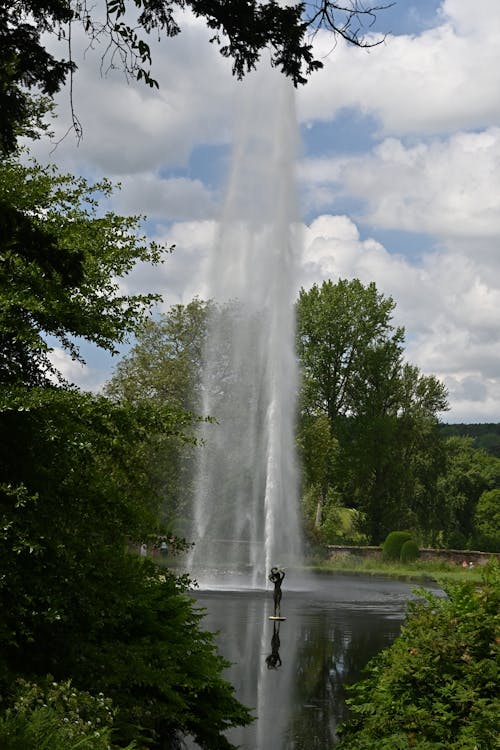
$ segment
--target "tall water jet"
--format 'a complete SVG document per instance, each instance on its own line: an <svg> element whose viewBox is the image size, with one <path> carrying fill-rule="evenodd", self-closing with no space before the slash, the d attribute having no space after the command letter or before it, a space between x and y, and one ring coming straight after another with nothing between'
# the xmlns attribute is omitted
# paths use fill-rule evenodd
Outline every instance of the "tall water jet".
<svg viewBox="0 0 500 750"><path fill-rule="evenodd" d="M195 543L189 564L198 571L212 567L249 572L253 586L263 586L272 565L294 565L301 557L297 468L294 441L297 384L298 380L294 341L294 299L297 291L296 272L300 242L295 183L297 132L293 86L278 72L264 68L246 79L239 104L227 196L208 271L208 295L216 304L210 316L204 359L201 408L204 414L212 416L217 422L203 425L200 431L201 442L192 534Z"/></svg>

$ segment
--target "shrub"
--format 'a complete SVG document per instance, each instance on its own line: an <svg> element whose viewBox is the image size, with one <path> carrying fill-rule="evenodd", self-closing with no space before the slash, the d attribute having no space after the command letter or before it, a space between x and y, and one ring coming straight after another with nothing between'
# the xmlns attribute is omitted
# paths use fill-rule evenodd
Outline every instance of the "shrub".
<svg viewBox="0 0 500 750"><path fill-rule="evenodd" d="M403 531L394 531L389 533L383 545L383 558L387 560L399 560L400 558L402 546L407 541L412 539L411 533Z"/></svg>
<svg viewBox="0 0 500 750"><path fill-rule="evenodd" d="M419 556L419 548L416 542L412 539L408 539L401 547L400 558L401 562L405 563L415 561Z"/></svg>
<svg viewBox="0 0 500 750"><path fill-rule="evenodd" d="M443 586L449 597L438 597L427 591L420 591L421 598L409 603L406 623L393 645L370 661L366 670L368 677L350 688L348 702L352 716L340 729L341 741L336 750L386 750L390 748L428 750L473 750L495 750L500 733L499 662L498 615L500 608L500 565L493 560L483 569L481 586L470 582Z"/></svg>
<svg viewBox="0 0 500 750"><path fill-rule="evenodd" d="M4 750L77 750L107 750L111 747L110 736L115 713L110 700L101 695L93 696L87 692L78 690L68 681L54 682L50 677L41 684L31 683L24 680L18 680L14 703L0 718L0 747ZM133 750L134 745L130 745L127 750Z"/></svg>

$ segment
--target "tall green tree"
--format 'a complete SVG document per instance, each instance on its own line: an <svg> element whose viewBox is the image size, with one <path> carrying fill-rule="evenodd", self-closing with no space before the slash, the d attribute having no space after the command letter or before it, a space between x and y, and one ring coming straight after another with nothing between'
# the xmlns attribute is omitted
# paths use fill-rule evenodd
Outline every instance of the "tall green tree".
<svg viewBox="0 0 500 750"><path fill-rule="evenodd" d="M401 328L394 329L391 320L395 304L391 298L386 298L378 292L374 283L365 286L357 279L349 281L340 279L335 285L331 280L324 281L320 287L315 284L308 290L301 289L297 305L297 344L303 379L303 407L306 413L317 414L326 413L333 435L340 419L349 415L356 407L367 382L368 372L373 379L381 370L373 361L384 356L389 367L397 366L401 357L404 332Z"/></svg>
<svg viewBox="0 0 500 750"><path fill-rule="evenodd" d="M380 370L376 379L377 389L365 388L367 407L362 405L341 425L342 451L339 457L339 473L344 492L364 515L363 529L374 542L380 543L390 530L410 528L420 534L422 540L429 544L434 541L440 529L440 517L437 488L438 479L444 469L445 458L443 445L439 435L437 414L447 408L445 387L434 376L423 376L415 366L400 363L390 376L384 379L384 369Z"/></svg>
<svg viewBox="0 0 500 750"><path fill-rule="evenodd" d="M85 181L34 166L21 165L12 157L1 164L0 192L10 208L8 232L1 235L0 302L0 609L0 712L14 701L18 676L41 683L49 673L62 682L71 678L78 689L111 697L118 711L116 730L119 742L139 741L153 748L177 748L183 735L190 734L205 748L230 748L223 731L251 719L221 675L225 664L216 653L212 637L199 628L200 617L186 593L188 582L127 552L127 542L158 534L162 495L143 466L144 444L154 436L179 436L193 421L177 402L117 401L84 393L64 382L50 363L51 348L56 340L71 357L81 360L79 342L83 339L111 352L143 323L156 297L149 295L126 295L119 283L138 260L160 262L161 248L147 243L137 234L138 220L100 213L98 200L112 189L107 182L89 187Z"/></svg>
<svg viewBox="0 0 500 750"><path fill-rule="evenodd" d="M247 414L255 412L257 395L244 387L232 360L230 343L236 321L243 313L237 301L221 305L196 299L186 305L175 305L166 312L148 320L138 328L135 344L127 355L119 362L111 379L105 386L106 394L115 401L134 404L146 403L181 410L190 421L189 428L186 422L181 433L164 435L156 433L144 444L144 454L141 464L163 497L162 510L165 523L184 535L190 524L193 496L197 479L197 464L200 449L195 444L200 420L218 420L229 398L238 401L242 434L245 430ZM216 349L216 368L205 368L205 348L208 329L216 320L218 335L210 340L210 346ZM255 359L252 350L246 349L244 353L248 367L252 367ZM211 395L211 413L206 413L205 397L208 391ZM227 502L232 503L233 497L228 479ZM257 315L248 325L257 327L261 323ZM241 462L234 462L238 472L242 470Z"/></svg>
<svg viewBox="0 0 500 750"><path fill-rule="evenodd" d="M341 280L336 284L330 281L300 292L297 308L298 352L303 374L302 397L302 431L313 415L321 415L328 420L331 437L337 439L337 451L329 457L328 481L347 506L357 508L362 514L364 531L373 542L380 543L389 531L395 528L413 527L428 538L434 534L436 483L444 460L439 439L437 414L447 408L445 388L435 377L421 375L417 368L403 362L404 329L392 326L393 300L380 294L373 283L365 286L357 279L351 281Z"/></svg>
<svg viewBox="0 0 500 750"><path fill-rule="evenodd" d="M142 405L155 406L161 411L167 408L185 416L181 431L155 431L145 438L138 460L161 499L161 514L163 522L168 528L180 534L187 532L185 522L190 513L190 502L192 497L197 449L195 443L195 428L199 421L195 414L201 414L200 391L203 350L208 314L213 304L196 299L186 305L175 305L165 313L146 320L138 327L133 348L118 362L111 380L105 385L105 392L113 401L138 406Z"/></svg>

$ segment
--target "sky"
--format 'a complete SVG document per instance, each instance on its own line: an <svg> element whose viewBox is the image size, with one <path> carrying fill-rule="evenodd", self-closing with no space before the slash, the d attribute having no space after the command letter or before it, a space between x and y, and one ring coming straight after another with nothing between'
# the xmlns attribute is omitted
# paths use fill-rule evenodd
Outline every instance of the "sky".
<svg viewBox="0 0 500 750"><path fill-rule="evenodd" d="M448 387L450 410L440 416L444 422L500 422L500 3L496 0L397 0L393 7L380 11L370 32L374 41L386 34L382 45L360 50L319 31L312 44L325 67L295 92L300 145L296 168L300 216L304 226L299 288L329 280L358 278L364 283L375 282L378 290L395 301L394 323L406 329L405 358L426 374L434 374ZM129 291L158 291L164 295L163 311L173 304L189 302L195 295L205 298L204 264L222 208L234 134L235 104L245 85L232 78L230 62L220 55L202 21L182 12L180 36L152 43L153 69L160 91L126 80L122 74L100 65L101 49L89 50L76 29L73 33L73 51L79 66L73 85L74 104L85 133L79 146L71 133L57 146L44 140L31 145L36 158L95 180L104 175L122 184L110 207L122 214L145 214L147 235L177 248L160 269L140 265L123 284ZM56 348L53 359L68 378L85 389L98 390L111 374L117 360L84 345L85 368L73 362ZM57 97L56 141L67 131L71 119L68 89Z"/></svg>

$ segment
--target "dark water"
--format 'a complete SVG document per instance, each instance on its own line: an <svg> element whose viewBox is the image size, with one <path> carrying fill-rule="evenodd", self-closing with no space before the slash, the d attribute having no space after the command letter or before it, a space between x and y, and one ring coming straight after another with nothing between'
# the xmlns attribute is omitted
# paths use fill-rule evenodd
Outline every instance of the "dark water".
<svg viewBox="0 0 500 750"><path fill-rule="evenodd" d="M336 727L346 716L344 686L357 680L365 663L381 649L390 645L399 632L403 620L407 600L411 597L414 585L378 577L330 575L311 578L304 590L292 590L294 577L288 576L283 587L282 614L287 620L276 625L268 619L273 613L272 592L240 590L197 591L194 595L200 606L206 609L203 627L216 632L219 650L232 664L225 676L235 687L238 700L253 709L257 719L250 727L231 730L228 734L229 739L244 750L331 750L337 741Z"/></svg>

